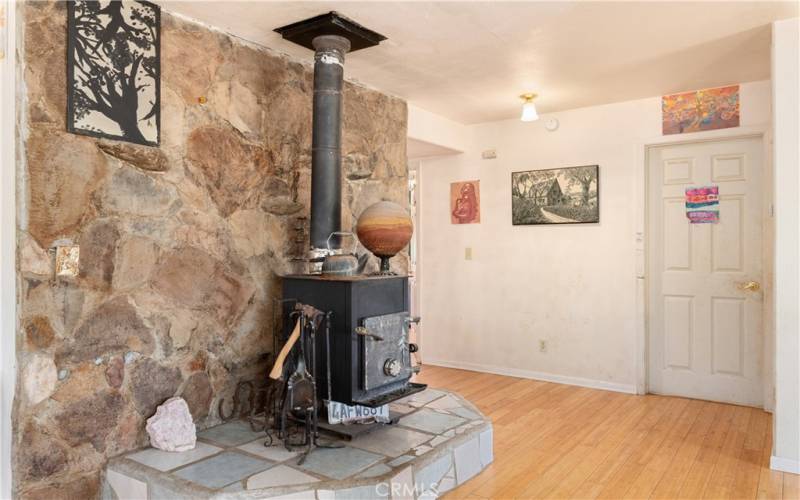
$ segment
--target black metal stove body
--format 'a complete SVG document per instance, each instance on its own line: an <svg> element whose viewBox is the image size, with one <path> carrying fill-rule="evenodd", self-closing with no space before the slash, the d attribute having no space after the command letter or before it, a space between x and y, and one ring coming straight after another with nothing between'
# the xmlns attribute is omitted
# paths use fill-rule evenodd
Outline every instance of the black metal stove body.
<svg viewBox="0 0 800 500"><path fill-rule="evenodd" d="M318 337L315 370L319 399L328 399L328 372L330 372L331 399L348 405L379 406L425 389L426 385L409 382L413 372L408 334L409 314L408 281L406 276L368 276L332 277L317 275L296 275L283 278L283 298L296 300L332 314L329 338L330 368L327 364L327 347L323 336Z"/></svg>

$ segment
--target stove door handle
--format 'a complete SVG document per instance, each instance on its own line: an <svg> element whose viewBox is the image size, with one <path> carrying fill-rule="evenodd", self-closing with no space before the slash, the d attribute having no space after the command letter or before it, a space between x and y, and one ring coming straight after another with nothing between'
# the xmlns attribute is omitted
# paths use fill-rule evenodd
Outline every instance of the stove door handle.
<svg viewBox="0 0 800 500"><path fill-rule="evenodd" d="M355 333L358 335L371 338L376 341L383 341L384 338L376 334L369 332L366 327L362 326L355 327Z"/></svg>

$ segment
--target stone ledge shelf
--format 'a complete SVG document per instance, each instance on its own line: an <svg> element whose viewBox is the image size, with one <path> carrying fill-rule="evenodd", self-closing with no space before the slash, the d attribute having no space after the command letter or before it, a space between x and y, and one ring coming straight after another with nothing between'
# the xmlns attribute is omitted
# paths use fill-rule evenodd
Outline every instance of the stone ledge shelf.
<svg viewBox="0 0 800 500"><path fill-rule="evenodd" d="M403 415L397 425L383 427L349 442L341 449L315 449L301 467L297 465L298 452L289 452L279 443L265 448L265 434L253 432L245 421L233 421L199 432L197 448L187 452L171 453L149 448L112 459L107 466L103 481L102 498L109 500L197 499L202 498L226 499L345 500L384 498L399 499L433 499L467 481L487 467L493 460L493 439L491 423L470 403L453 392L429 389L391 404L391 409Z"/></svg>

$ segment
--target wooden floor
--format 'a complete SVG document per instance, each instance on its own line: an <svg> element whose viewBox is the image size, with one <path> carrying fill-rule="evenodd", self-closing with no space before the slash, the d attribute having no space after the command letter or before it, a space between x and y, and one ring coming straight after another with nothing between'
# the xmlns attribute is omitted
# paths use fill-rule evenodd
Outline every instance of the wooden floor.
<svg viewBox="0 0 800 500"><path fill-rule="evenodd" d="M772 471L768 467L771 448L771 415L759 409L682 398L651 395L639 396L425 365L418 379L432 386L456 391L477 405L493 422L495 461L486 470L459 488L445 495L445 499L468 498L504 499L517 498L662 498L674 499L703 498L725 499L768 498L800 499L800 476Z"/></svg>

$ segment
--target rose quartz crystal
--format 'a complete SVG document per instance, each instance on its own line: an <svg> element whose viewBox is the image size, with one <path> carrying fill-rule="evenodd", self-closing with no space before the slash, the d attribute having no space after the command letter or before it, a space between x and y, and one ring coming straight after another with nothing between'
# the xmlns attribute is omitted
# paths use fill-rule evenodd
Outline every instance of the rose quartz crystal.
<svg viewBox="0 0 800 500"><path fill-rule="evenodd" d="M146 430L150 438L150 442L152 447L166 451L180 452L194 449L196 442L196 430L191 413L185 400L179 397L174 397L167 400L157 408L156 413L147 420Z"/></svg>

